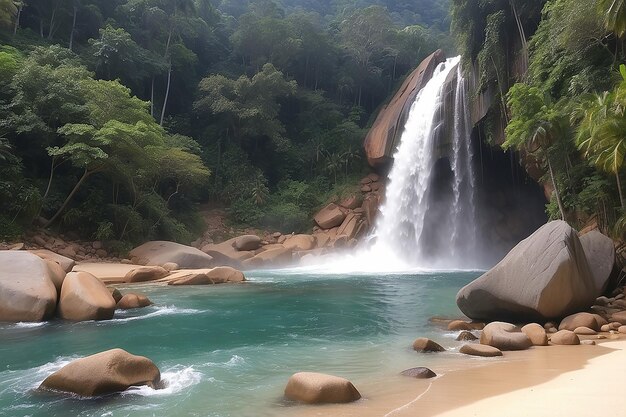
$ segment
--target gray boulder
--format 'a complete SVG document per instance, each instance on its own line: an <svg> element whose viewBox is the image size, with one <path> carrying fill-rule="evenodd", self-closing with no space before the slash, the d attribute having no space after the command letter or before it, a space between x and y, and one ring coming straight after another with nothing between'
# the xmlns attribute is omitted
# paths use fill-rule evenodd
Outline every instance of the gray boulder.
<svg viewBox="0 0 626 417"><path fill-rule="evenodd" d="M457 304L463 313L473 319L486 320L535 321L562 317L574 312L587 310L593 303L596 296L596 288L587 260L576 232L565 221L553 221L543 226L511 250L502 261L486 273L460 290L456 297Z"/></svg>
<svg viewBox="0 0 626 417"><path fill-rule="evenodd" d="M604 235L597 230L594 230L581 236L580 241L588 262L596 289L596 296L603 294L607 287L615 262L615 247L612 239Z"/></svg>

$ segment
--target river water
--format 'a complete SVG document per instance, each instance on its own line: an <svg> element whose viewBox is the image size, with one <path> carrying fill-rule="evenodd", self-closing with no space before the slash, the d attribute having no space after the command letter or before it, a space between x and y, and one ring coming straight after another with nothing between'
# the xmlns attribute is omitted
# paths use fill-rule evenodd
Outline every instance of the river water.
<svg viewBox="0 0 626 417"><path fill-rule="evenodd" d="M432 355L418 354L410 349L413 339L423 336L432 337L446 347L454 349L460 345L451 334L428 323L431 316L460 316L454 300L457 291L481 273L477 272L429 272L373 275L319 274L310 271L284 270L247 273L248 282L240 285L169 287L144 285L120 289L147 294L156 305L143 309L117 312L112 321L72 323L56 321L40 324L0 324L0 416L22 417L111 416L237 416L279 416L294 406L283 400L282 393L289 376L298 371L318 371L350 378L357 386L370 385L410 367L427 365L434 360ZM81 399L34 391L44 378L71 360L115 347L150 358L157 364L167 385L164 390L132 389L124 394L94 399Z"/></svg>

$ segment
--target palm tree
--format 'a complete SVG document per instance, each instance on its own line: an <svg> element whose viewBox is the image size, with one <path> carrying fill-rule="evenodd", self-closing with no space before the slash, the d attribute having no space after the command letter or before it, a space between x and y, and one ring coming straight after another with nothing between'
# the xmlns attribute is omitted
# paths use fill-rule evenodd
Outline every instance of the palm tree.
<svg viewBox="0 0 626 417"><path fill-rule="evenodd" d="M578 112L581 120L578 131L577 140L578 147L589 160L597 167L606 172L614 174L616 180L620 202L622 209L626 208L626 204L621 186L620 173L623 166L626 153L626 66L621 65L620 70L623 80L613 92L606 92L592 96L590 100L583 103Z"/></svg>
<svg viewBox="0 0 626 417"><path fill-rule="evenodd" d="M603 16L606 29L615 33L618 38L622 38L626 33L626 0L598 0L598 6Z"/></svg>

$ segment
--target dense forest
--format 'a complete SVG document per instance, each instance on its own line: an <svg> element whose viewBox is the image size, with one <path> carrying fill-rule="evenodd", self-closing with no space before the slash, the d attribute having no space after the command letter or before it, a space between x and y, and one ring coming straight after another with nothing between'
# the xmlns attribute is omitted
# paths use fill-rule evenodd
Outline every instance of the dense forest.
<svg viewBox="0 0 626 417"><path fill-rule="evenodd" d="M602 231L624 239L626 231L625 200L623 189L624 157L626 153L626 50L626 3L609 0L492 0L477 2L470 0L452 0L451 5L451 20L452 32L464 56L466 69L474 68L478 73L477 94L487 94L493 97L491 108L481 127L488 141L504 148L519 151L527 170L547 185L553 197L547 208L550 218L561 218L580 228L595 218Z"/></svg>
<svg viewBox="0 0 626 417"><path fill-rule="evenodd" d="M447 1L333 0L273 2L269 0L0 0L0 238L16 236L33 225L49 227L87 239L132 242L161 238L189 243L204 227L196 209L200 202L217 202L230 208L231 221L291 231L311 228L310 214L331 195L354 183L365 168L361 147L366 128L374 113L412 68L435 49L450 44Z"/></svg>

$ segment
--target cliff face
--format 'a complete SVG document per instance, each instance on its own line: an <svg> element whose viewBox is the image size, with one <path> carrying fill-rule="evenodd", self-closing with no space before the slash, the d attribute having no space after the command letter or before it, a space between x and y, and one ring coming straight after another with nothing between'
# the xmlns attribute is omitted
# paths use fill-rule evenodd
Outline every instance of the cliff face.
<svg viewBox="0 0 626 417"><path fill-rule="evenodd" d="M376 169L383 168L391 162L393 153L398 144L411 106L417 94L432 77L433 72L437 65L446 60L442 50L438 50L423 61L407 78L398 91L387 105L381 110L367 136L364 142L365 152L369 165Z"/></svg>

